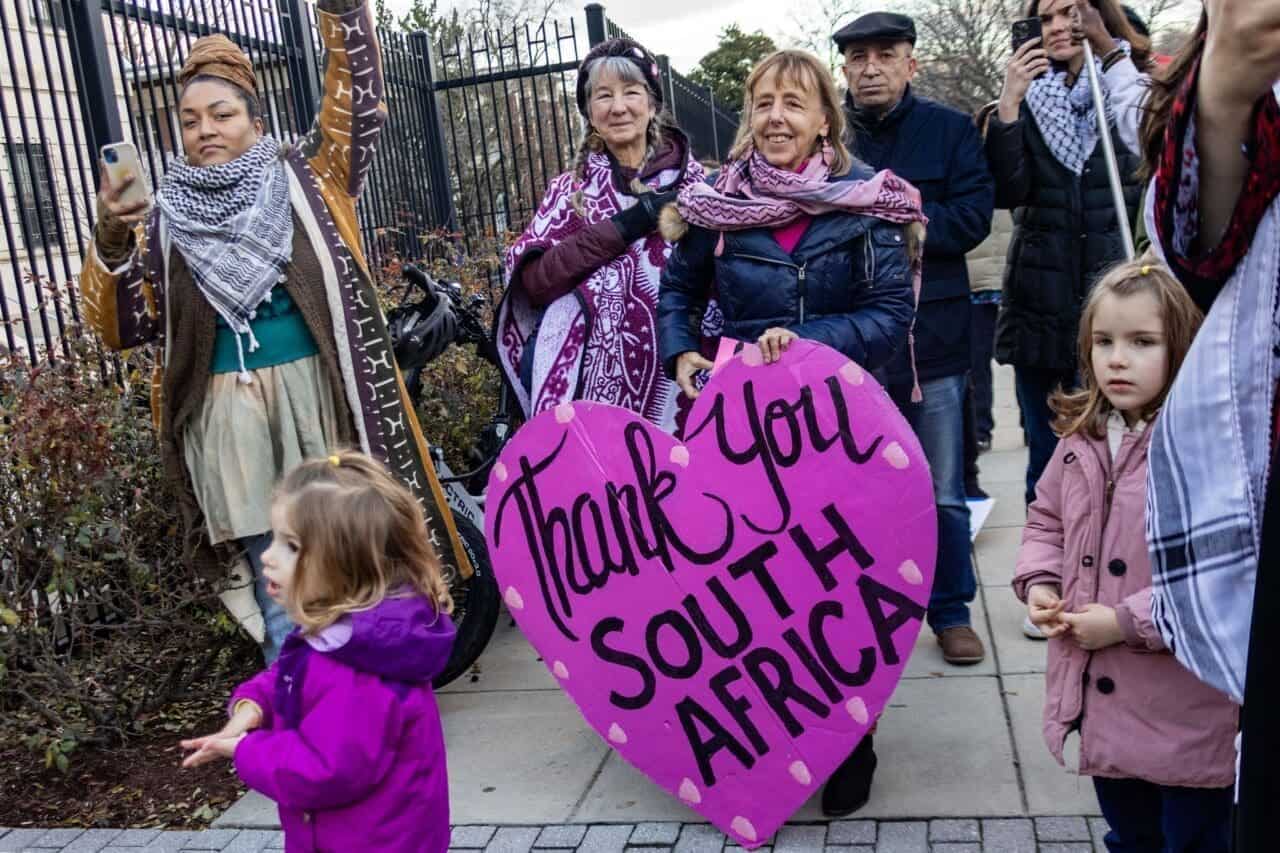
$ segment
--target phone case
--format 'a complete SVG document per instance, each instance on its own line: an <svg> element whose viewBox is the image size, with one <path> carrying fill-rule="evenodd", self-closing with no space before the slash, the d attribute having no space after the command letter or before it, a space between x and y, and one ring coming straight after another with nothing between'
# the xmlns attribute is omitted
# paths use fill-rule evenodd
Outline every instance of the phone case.
<svg viewBox="0 0 1280 853"><path fill-rule="evenodd" d="M1015 52L1026 42L1042 36L1042 25L1039 19L1032 18L1015 21L1012 25L1012 48Z"/></svg>
<svg viewBox="0 0 1280 853"><path fill-rule="evenodd" d="M151 193L146 176L142 169L136 148L130 143L121 143L103 147L104 166L112 183L118 184L131 174L135 178L134 182L120 197L120 202L131 204L148 200ZM108 149L115 153L115 162L108 162L106 155Z"/></svg>

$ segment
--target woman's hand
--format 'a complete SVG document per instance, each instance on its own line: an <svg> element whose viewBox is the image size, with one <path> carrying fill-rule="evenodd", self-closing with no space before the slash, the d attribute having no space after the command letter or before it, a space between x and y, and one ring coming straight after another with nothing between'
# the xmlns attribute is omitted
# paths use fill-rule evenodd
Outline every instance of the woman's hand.
<svg viewBox="0 0 1280 853"><path fill-rule="evenodd" d="M766 329L757 341L762 353L764 364L770 364L778 361L794 340L798 339L798 335L789 329L778 327Z"/></svg>
<svg viewBox="0 0 1280 853"><path fill-rule="evenodd" d="M1207 251L1219 243L1228 226L1250 167L1241 150L1250 138L1253 106L1268 93L1280 74L1280 0L1204 0L1208 23L1197 91L1197 146L1200 157L1200 195L1199 202L1201 251Z"/></svg>
<svg viewBox="0 0 1280 853"><path fill-rule="evenodd" d="M1076 5L1079 22L1073 36L1079 41L1087 40L1098 59L1110 52L1116 47L1114 38L1107 29L1099 9L1090 3L1084 2Z"/></svg>
<svg viewBox="0 0 1280 853"><path fill-rule="evenodd" d="M677 191L671 190L663 193L649 192L640 193L636 197L636 203L626 210L614 215L612 219L623 240L629 244L657 230L662 209L668 204L676 202L678 195Z"/></svg>
<svg viewBox="0 0 1280 853"><path fill-rule="evenodd" d="M247 735L243 733L226 737L220 732L216 734L194 739L181 741L181 748L193 752L183 760L182 768L194 768L210 762L216 760L233 758L237 746Z"/></svg>
<svg viewBox="0 0 1280 853"><path fill-rule="evenodd" d="M1041 45L1043 39L1035 38L1024 43L1013 54L1007 67L1003 87L998 106L998 114L1000 121L1009 124L1017 120L1020 106L1031 84L1039 75L1048 71L1050 67L1048 55Z"/></svg>
<svg viewBox="0 0 1280 853"><path fill-rule="evenodd" d="M1039 628L1046 638L1053 638L1061 635L1068 630L1068 625L1062 621L1062 612L1065 605L1055 587L1047 584L1035 584L1028 590L1027 603L1030 621Z"/></svg>
<svg viewBox="0 0 1280 853"><path fill-rule="evenodd" d="M714 367L713 363L696 351L688 351L678 356L676 364L676 383L689 399L696 399L700 393L695 384L694 377L699 371L710 370Z"/></svg>
<svg viewBox="0 0 1280 853"><path fill-rule="evenodd" d="M130 203L121 201L121 196L137 179L132 175L126 176L120 184L112 184L105 164L100 162L100 186L97 198L99 220L104 229L110 232L118 233L129 230L145 219L151 205L150 198Z"/></svg>
<svg viewBox="0 0 1280 853"><path fill-rule="evenodd" d="M1063 613L1060 618L1069 628L1072 637L1081 648L1090 652L1116 645L1124 642L1124 636L1114 609L1097 603L1092 603L1085 606L1083 611L1076 613Z"/></svg>
<svg viewBox="0 0 1280 853"><path fill-rule="evenodd" d="M1201 110L1216 105L1224 110L1251 111L1254 104L1271 90L1280 75L1280 0L1204 0L1208 23L1201 71L1199 104Z"/></svg>

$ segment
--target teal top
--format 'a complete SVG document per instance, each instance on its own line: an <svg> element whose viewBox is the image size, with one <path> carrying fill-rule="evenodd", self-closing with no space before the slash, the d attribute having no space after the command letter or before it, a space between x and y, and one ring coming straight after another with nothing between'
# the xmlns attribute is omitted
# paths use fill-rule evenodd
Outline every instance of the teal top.
<svg viewBox="0 0 1280 853"><path fill-rule="evenodd" d="M280 284L271 291L267 300L258 306L250 325L259 347L250 353L248 335L242 339L245 370L252 370L275 366L318 354L318 348L297 306L289 295L284 285ZM235 334L222 317L218 316L216 322L216 332L210 372L214 374L239 372L240 367Z"/></svg>

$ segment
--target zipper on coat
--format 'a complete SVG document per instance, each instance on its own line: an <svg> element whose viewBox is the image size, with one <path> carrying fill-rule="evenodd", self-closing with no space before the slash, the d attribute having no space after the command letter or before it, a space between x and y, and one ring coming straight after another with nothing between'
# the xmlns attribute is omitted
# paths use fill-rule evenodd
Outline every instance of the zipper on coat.
<svg viewBox="0 0 1280 853"><path fill-rule="evenodd" d="M806 313L806 291L807 287L806 272L807 261L797 264L772 258L748 254L735 253L735 257L784 267L796 270L798 282L798 323L805 323Z"/></svg>
<svg viewBox="0 0 1280 853"><path fill-rule="evenodd" d="M799 310L798 323L803 324L806 320L806 265L802 263L797 269L799 292Z"/></svg>

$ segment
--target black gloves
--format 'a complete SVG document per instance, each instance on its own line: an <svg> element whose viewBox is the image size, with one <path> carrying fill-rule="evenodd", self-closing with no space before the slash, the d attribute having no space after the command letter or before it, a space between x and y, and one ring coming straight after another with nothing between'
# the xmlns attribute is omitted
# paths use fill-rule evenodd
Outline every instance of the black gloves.
<svg viewBox="0 0 1280 853"><path fill-rule="evenodd" d="M659 193L643 193L636 196L638 202L628 209L612 216L612 220L625 242L630 243L647 235L657 228L659 216L663 207L676 201L678 193L675 189Z"/></svg>

